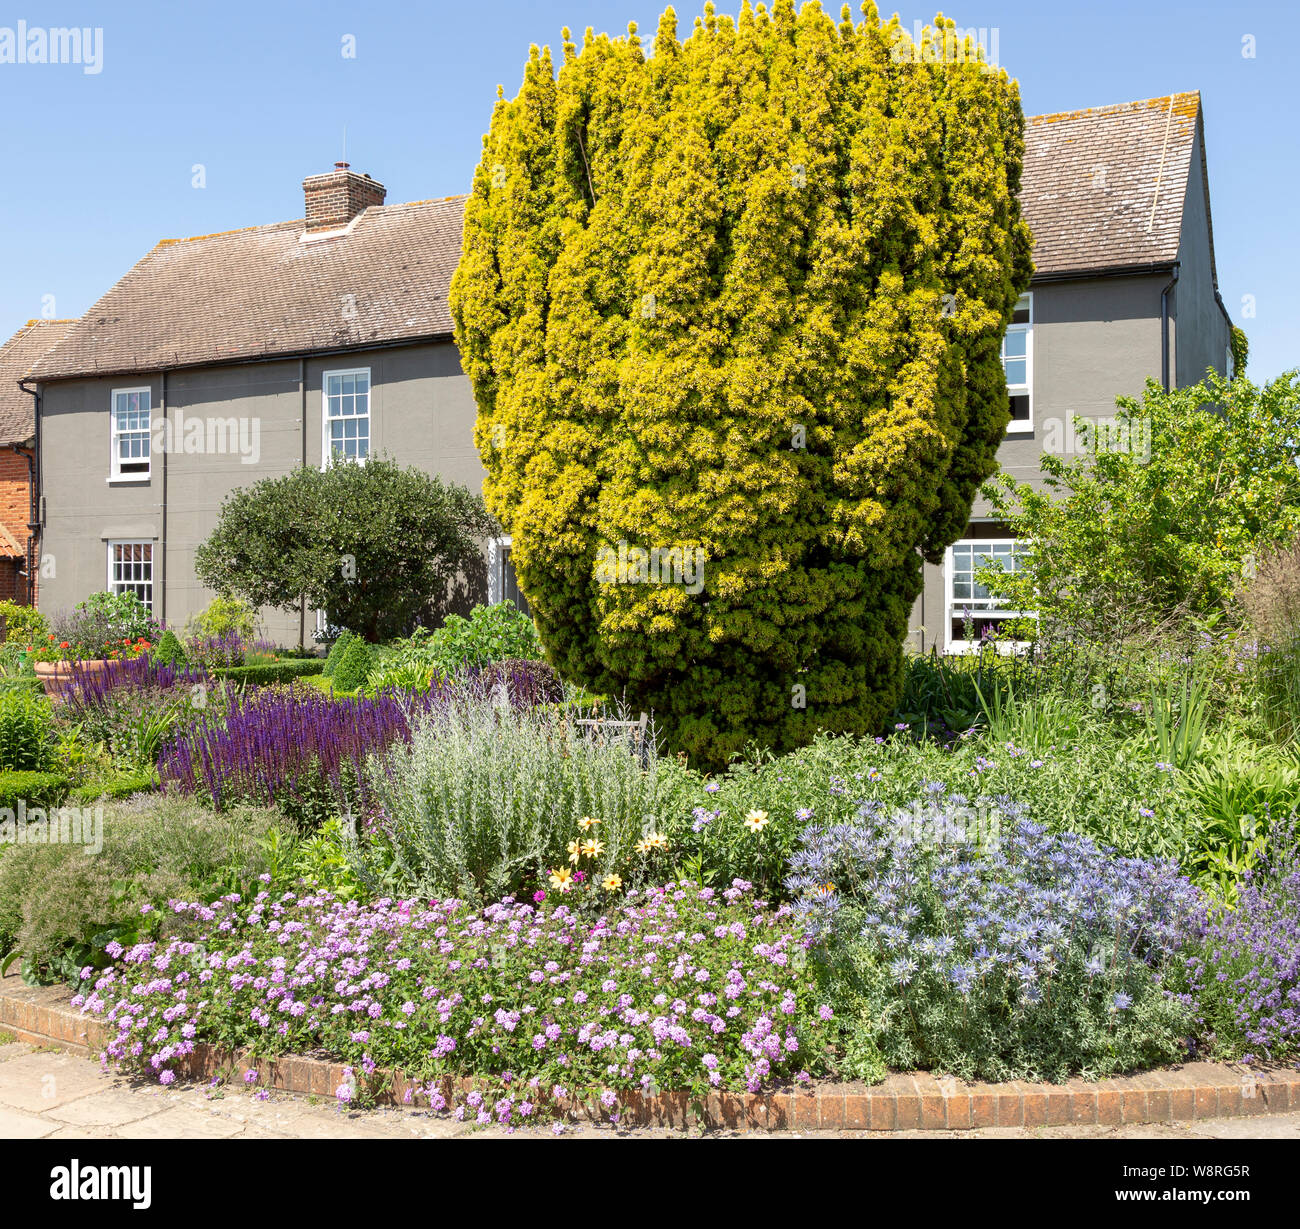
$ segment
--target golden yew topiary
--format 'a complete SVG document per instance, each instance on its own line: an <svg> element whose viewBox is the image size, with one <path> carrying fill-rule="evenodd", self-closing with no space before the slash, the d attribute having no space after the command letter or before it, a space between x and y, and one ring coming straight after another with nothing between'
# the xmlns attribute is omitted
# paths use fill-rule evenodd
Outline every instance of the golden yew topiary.
<svg viewBox="0 0 1300 1229"><path fill-rule="evenodd" d="M683 43L669 8L647 59L632 25L625 40L587 34L580 52L565 35L558 75L547 50L532 49L518 96L498 99L466 209L464 251L450 294L462 360L479 405L476 438L487 472L486 503L513 538L512 558L551 659L564 675L652 710L670 745L714 766L753 739L781 749L807 742L817 729L867 731L880 727L896 701L908 615L921 584L921 558L936 560L961 531L1009 419L999 340L1030 275L1030 238L1017 205L1024 125L1015 82L955 47L949 21L917 47L868 3L860 24L780 0L730 20L708 7ZM703 586L638 581L636 548L700 552ZM621 545L631 574L604 566Z"/></svg>

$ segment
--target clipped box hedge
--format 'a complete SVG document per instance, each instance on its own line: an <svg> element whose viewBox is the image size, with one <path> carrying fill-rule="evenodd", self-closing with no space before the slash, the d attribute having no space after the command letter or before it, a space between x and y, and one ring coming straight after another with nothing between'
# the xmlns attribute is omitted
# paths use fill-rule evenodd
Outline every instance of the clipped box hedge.
<svg viewBox="0 0 1300 1229"><path fill-rule="evenodd" d="M143 770L136 772L120 772L108 777L87 782L70 790L67 799L68 803L75 805L88 805L104 799L118 800L140 793L156 790L158 786L157 774L152 770Z"/></svg>
<svg viewBox="0 0 1300 1229"><path fill-rule="evenodd" d="M233 683L243 683L262 685L291 681L296 678L320 674L324 666L324 659L319 657L282 660L261 664L222 668L213 672L217 677L227 679Z"/></svg>
<svg viewBox="0 0 1300 1229"><path fill-rule="evenodd" d="M29 809L36 806L45 807L62 804L68 792L69 780L65 773L57 772L7 770L0 772L0 809L17 810L20 800Z"/></svg>

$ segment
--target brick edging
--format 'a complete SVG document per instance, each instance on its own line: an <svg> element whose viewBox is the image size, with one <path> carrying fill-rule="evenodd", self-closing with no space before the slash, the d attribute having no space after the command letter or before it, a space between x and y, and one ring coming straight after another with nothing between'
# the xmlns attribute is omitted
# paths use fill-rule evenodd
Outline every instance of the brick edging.
<svg viewBox="0 0 1300 1229"><path fill-rule="evenodd" d="M618 1108L623 1125L683 1127L700 1125L738 1130L965 1130L978 1128L1086 1124L1110 1125L1191 1122L1214 1117L1251 1116L1300 1110L1300 1070L1278 1068L1263 1070L1215 1063L1193 1063L1093 1083L1076 1079L1060 1085L1027 1083L971 1084L926 1073L891 1073L881 1085L827 1084L757 1094L714 1092L694 1105L686 1092L620 1094ZM67 992L57 987L26 987L14 976L0 981L0 1027L28 1043L50 1045L93 1056L104 1050L110 1036L108 1025L69 1006ZM344 1081L344 1065L300 1056L256 1060L200 1043L181 1072L195 1079L224 1075L239 1081L247 1068L258 1071L257 1087L330 1098ZM374 1099L381 1104L412 1104L417 1082L389 1072ZM573 1102L556 1107L579 1119L605 1119L605 1112ZM442 1080L443 1092L474 1089L476 1080Z"/></svg>

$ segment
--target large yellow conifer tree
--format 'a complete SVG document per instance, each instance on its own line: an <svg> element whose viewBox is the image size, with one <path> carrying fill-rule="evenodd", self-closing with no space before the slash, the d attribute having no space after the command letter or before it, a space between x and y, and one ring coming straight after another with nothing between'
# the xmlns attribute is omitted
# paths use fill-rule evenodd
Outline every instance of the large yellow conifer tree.
<svg viewBox="0 0 1300 1229"><path fill-rule="evenodd" d="M476 440L487 470L486 503L513 538L512 558L551 658L564 675L652 710L670 745L714 766L751 741L788 749L819 730L875 730L895 705L908 614L920 589L922 559L936 560L961 531L1009 419L999 341L1030 275L1030 239L1017 204L1024 126L1015 83L956 44L942 16L915 48L895 20L882 24L870 3L855 26L846 7L838 26L816 4L749 7L734 21L707 7L684 42L668 9L647 57L632 26L626 39L587 34L579 50L565 31L561 66L534 46L516 98L499 97L466 209L464 253L451 290L457 342L479 406ZM667 568L609 572L608 560L677 549L703 561L702 586Z"/></svg>

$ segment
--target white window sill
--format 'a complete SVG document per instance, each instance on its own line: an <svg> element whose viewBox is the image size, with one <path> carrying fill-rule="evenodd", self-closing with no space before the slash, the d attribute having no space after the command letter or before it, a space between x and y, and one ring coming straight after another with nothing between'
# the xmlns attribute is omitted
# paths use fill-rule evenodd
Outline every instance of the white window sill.
<svg viewBox="0 0 1300 1229"><path fill-rule="evenodd" d="M1027 651L1031 646L1032 642L1024 641L1012 641L998 640L991 643L1000 655L1007 656L1017 653ZM979 652L988 646L977 640L970 643L963 641L950 643L946 651L948 655L968 655Z"/></svg>
<svg viewBox="0 0 1300 1229"><path fill-rule="evenodd" d="M151 481L152 474L146 474L132 475L109 476L106 480L107 484L134 484L147 483Z"/></svg>
<svg viewBox="0 0 1300 1229"><path fill-rule="evenodd" d="M1023 422L1013 422L1008 425L1007 430L1007 435L1032 435L1034 430L1032 421L1027 423Z"/></svg>

